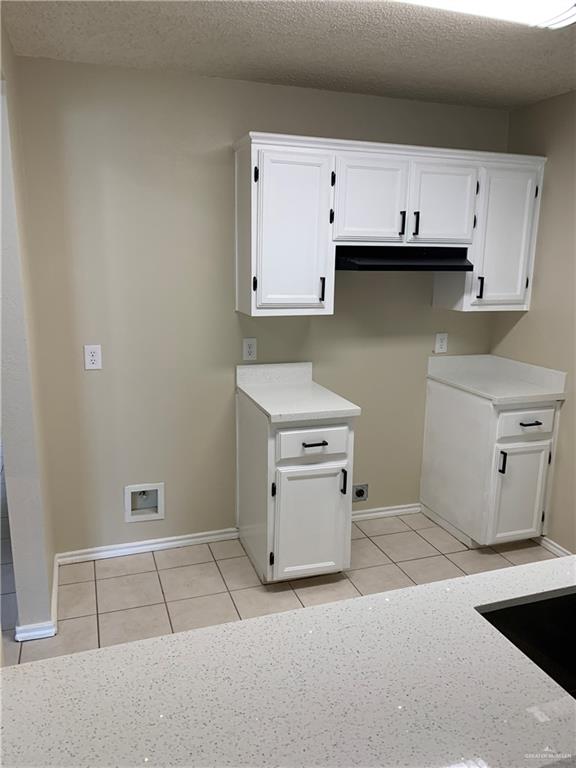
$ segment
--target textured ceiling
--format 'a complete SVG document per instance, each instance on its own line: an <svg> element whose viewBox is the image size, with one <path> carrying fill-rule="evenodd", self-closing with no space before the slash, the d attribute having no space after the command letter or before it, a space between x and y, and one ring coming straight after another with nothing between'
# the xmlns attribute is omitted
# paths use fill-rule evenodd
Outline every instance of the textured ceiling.
<svg viewBox="0 0 576 768"><path fill-rule="evenodd" d="M125 0L91 2L60 0L25 1L3 0L3 19L17 55L132 67L186 70L202 75L399 97L507 107L535 102L576 88L576 26L556 31L537 29L513 24L379 0L275 0L153 1Z"/></svg>

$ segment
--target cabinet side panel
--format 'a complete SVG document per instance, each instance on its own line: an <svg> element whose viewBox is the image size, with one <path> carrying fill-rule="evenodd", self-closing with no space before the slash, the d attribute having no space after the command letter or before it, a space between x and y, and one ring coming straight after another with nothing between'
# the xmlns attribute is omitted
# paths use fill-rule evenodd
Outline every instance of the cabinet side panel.
<svg viewBox="0 0 576 768"><path fill-rule="evenodd" d="M491 402L435 381L428 380L421 485L421 501L426 506L464 533L475 539L481 535L482 522L489 510L489 474L492 455L491 433L494 429L495 418Z"/></svg>
<svg viewBox="0 0 576 768"><path fill-rule="evenodd" d="M235 306L236 310L251 315L252 293L252 239L251 235L252 221L252 177L251 148L250 144L245 144L235 152L235 230L236 274L236 299Z"/></svg>
<svg viewBox="0 0 576 768"><path fill-rule="evenodd" d="M463 300L466 290L466 279L464 274L460 273L455 273L435 272L433 280L433 307L459 310L463 309Z"/></svg>
<svg viewBox="0 0 576 768"><path fill-rule="evenodd" d="M242 392L236 394L237 440L237 493L238 524L241 540L260 577L266 577L268 570L268 465L268 419Z"/></svg>

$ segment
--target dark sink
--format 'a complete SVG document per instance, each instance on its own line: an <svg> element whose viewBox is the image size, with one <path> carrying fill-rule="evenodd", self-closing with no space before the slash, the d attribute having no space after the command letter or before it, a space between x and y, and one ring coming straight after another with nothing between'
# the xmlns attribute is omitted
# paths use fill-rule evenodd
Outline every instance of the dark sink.
<svg viewBox="0 0 576 768"><path fill-rule="evenodd" d="M517 604L503 603L477 607L478 612L572 696L576 699L576 648L575 643L576 611L576 587L571 589L528 596Z"/></svg>

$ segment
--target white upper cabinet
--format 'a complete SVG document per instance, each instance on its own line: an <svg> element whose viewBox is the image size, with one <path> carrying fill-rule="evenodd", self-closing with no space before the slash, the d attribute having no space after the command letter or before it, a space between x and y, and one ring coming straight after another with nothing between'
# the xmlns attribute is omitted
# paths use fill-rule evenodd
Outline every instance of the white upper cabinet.
<svg viewBox="0 0 576 768"><path fill-rule="evenodd" d="M541 185L545 158L255 133L251 133L237 144L235 153L236 241L236 310L251 316L330 315L334 310L336 249L395 246L399 249L428 248L465 248L474 272L442 271L434 274L434 306L463 311L525 310L529 308Z"/></svg>
<svg viewBox="0 0 576 768"><path fill-rule="evenodd" d="M267 145L263 147L251 142L244 142L236 149L236 224L235 228L236 250L236 310L254 316L333 314L334 246L331 238L334 158L332 153L307 148Z"/></svg>
<svg viewBox="0 0 576 768"><path fill-rule="evenodd" d="M443 160L436 162L425 162L417 161L413 163L410 187L409 221L407 225L408 239L413 242L470 243L473 235L476 191L478 172L476 166L459 164Z"/></svg>
<svg viewBox="0 0 576 768"><path fill-rule="evenodd" d="M256 275L257 279L256 302L258 308L311 308L323 310L326 304L327 281L332 284L333 270L330 256L332 249L329 236L331 201L331 175L333 168L333 157L325 153L283 151L261 150L259 156L257 255Z"/></svg>
<svg viewBox="0 0 576 768"><path fill-rule="evenodd" d="M335 184L335 218L333 234L335 240L362 241L401 241L405 232L409 160L401 158L358 153L344 153L337 156Z"/></svg>
<svg viewBox="0 0 576 768"><path fill-rule="evenodd" d="M538 175L535 169L521 169L504 165L489 166L482 171L480 184L483 190L479 219L477 253L475 275L477 279L477 293L473 295L472 303L478 305L525 305L529 282L532 236Z"/></svg>

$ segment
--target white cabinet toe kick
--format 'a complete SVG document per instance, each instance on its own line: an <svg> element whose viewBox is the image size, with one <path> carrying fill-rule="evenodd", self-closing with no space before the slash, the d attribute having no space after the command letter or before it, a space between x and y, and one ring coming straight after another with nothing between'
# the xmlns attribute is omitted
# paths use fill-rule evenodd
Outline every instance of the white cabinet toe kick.
<svg viewBox="0 0 576 768"><path fill-rule="evenodd" d="M272 400L283 397L282 384L274 381L252 387L242 377L241 370L249 367L240 365L236 398L237 430L237 520L241 540L261 580L266 583L338 572L350 566L353 453L354 441L353 417L361 413L358 407L312 382L310 365L308 380L286 385L286 399L296 405L293 413L283 402L278 413L271 404ZM251 366L247 375L254 377L254 368L269 369L292 368L287 366ZM306 397L310 400L310 411L302 413Z"/></svg>

